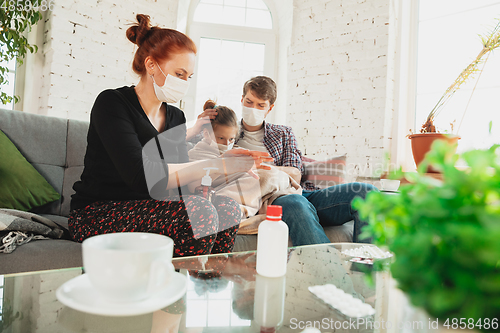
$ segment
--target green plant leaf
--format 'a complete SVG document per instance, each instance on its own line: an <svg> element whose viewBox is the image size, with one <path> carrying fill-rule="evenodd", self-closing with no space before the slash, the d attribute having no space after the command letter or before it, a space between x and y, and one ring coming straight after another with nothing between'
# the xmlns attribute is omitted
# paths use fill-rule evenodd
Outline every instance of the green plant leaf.
<svg viewBox="0 0 500 333"><path fill-rule="evenodd" d="M32 26L36 24L42 17L41 12L36 10L24 11L19 11L16 9L15 11L5 10L1 9L0 12L1 27L0 34L0 42L4 47L2 50L1 58L6 62L11 60L17 58L18 64L22 64L22 60L26 56L27 52L35 53L38 49L36 45L31 45L24 35L25 31L30 30ZM19 101L18 95L13 98L8 96L3 91L0 96L0 100L4 104L10 103L14 98L15 102ZM7 67L5 65L0 67L2 74L7 72ZM7 84L6 83L6 79L0 82L0 86ZM41 2L37 0L30 2L33 4ZM25 2L22 6L26 6Z"/></svg>
<svg viewBox="0 0 500 333"><path fill-rule="evenodd" d="M369 223L362 233L374 238L374 244L388 246L396 258L390 266L393 277L397 280L399 288L407 294L414 305L423 307L431 315L437 318L494 318L500 311L500 159L497 144L485 150L472 150L462 153L461 158L469 167L465 170L454 168L459 157L448 144L436 142L424 161L442 172L442 181L426 176L425 170L403 175L410 183L401 187L399 195L387 195L377 192L371 192L363 199L359 198L353 201L353 207L358 210L359 216Z"/></svg>

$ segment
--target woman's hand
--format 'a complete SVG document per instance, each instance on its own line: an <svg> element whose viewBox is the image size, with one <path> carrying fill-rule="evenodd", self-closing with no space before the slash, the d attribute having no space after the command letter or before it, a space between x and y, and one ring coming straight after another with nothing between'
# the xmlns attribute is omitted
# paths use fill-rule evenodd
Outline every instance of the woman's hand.
<svg viewBox="0 0 500 333"><path fill-rule="evenodd" d="M221 156L226 158L240 156L249 156L253 158L257 169L264 169L269 170L272 168L268 165L262 164L264 162L272 162L274 161L272 157L270 157L269 153L260 151L254 151L241 148L236 148L227 151Z"/></svg>
<svg viewBox="0 0 500 333"><path fill-rule="evenodd" d="M270 170L271 167L261 163L266 162L273 161L273 158L266 152L257 151L253 151L245 149L238 148L227 151L221 157L223 164L223 170L225 175L232 174L238 172L247 172L256 179L260 179L252 170L252 168Z"/></svg>
<svg viewBox="0 0 500 333"><path fill-rule="evenodd" d="M203 125L208 124L209 124L212 119L215 119L218 113L215 109L206 109L199 115L198 116L195 125L192 127L198 132L202 131L201 130Z"/></svg>
<svg viewBox="0 0 500 333"><path fill-rule="evenodd" d="M203 125L209 124L212 119L215 119L218 113L215 109L206 109L199 115L198 116L196 121L193 127L187 129L186 138L186 140L189 140L201 132Z"/></svg>

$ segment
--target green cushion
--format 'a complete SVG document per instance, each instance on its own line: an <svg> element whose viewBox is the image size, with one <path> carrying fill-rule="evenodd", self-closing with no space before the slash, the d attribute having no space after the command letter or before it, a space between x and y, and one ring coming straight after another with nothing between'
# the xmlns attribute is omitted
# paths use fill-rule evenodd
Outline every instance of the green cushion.
<svg viewBox="0 0 500 333"><path fill-rule="evenodd" d="M0 129L0 208L9 208L27 211L33 208L59 199L60 195L53 188L24 157L4 133Z"/></svg>

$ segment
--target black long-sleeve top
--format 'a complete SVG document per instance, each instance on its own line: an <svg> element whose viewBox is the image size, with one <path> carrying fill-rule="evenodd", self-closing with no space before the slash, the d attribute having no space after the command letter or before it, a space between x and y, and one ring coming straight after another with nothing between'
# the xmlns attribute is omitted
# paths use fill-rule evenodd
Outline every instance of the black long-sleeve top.
<svg viewBox="0 0 500 333"><path fill-rule="evenodd" d="M165 127L159 133L153 126L141 106L133 86L102 91L97 98L91 111L90 124L87 139L87 148L84 160L84 168L80 180L72 186L76 193L72 196L71 210L83 208L96 201L109 200L138 200L151 198L148 189L143 163L143 147L153 139L160 138L160 144L166 163L183 163L189 161L185 138L186 134L185 115L180 109L165 103L166 111ZM167 178L163 185L166 186Z"/></svg>

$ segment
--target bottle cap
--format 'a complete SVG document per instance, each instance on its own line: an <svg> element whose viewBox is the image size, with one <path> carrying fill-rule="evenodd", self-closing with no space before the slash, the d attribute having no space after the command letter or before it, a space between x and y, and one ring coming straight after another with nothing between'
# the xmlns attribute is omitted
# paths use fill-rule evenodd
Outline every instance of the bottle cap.
<svg viewBox="0 0 500 333"><path fill-rule="evenodd" d="M274 205L269 205L267 208L267 217L280 218L281 218L282 214L282 206Z"/></svg>
<svg viewBox="0 0 500 333"><path fill-rule="evenodd" d="M272 333L276 332L276 329L273 327L261 327L260 329L260 333Z"/></svg>

